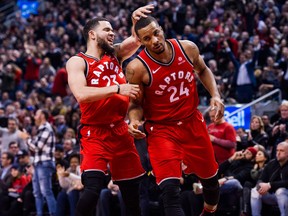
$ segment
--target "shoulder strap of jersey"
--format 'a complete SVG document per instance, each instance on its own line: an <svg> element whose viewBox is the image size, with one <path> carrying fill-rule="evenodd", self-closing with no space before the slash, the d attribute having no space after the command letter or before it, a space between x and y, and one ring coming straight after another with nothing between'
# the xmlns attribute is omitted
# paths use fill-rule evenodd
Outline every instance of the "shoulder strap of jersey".
<svg viewBox="0 0 288 216"><path fill-rule="evenodd" d="M81 52L77 54L77 56L82 58L84 60L85 64L85 67L84 74L86 78L88 74L88 65L87 61L85 57L86 56L82 54L84 53L82 53Z"/></svg>

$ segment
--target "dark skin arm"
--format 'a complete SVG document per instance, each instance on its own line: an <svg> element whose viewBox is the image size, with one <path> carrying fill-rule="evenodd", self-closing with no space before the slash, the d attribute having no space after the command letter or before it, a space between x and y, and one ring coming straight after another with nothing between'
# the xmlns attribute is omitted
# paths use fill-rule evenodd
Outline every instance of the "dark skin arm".
<svg viewBox="0 0 288 216"><path fill-rule="evenodd" d="M149 84L149 76L147 70L139 59L135 59L129 63L126 68L126 76L130 84L135 84L139 85L140 89L140 96L131 100L130 107L128 115L130 120L129 132L133 137L138 138L142 138L146 135L137 129L143 117L143 111L141 107L143 99L143 84ZM199 54L199 50L195 44L189 41L181 41L181 45L182 45L186 53L194 65L194 69L198 76L201 81L212 97L210 103L211 109L216 109L216 114L215 116L216 120L222 118L224 113L224 105L221 100L214 77L213 73L211 71L206 65L202 58Z"/></svg>
<svg viewBox="0 0 288 216"><path fill-rule="evenodd" d="M127 65L126 70L126 77L129 83L131 83L138 84L140 88L140 93L139 91L138 97L130 100L130 105L129 109L128 114L130 121L130 123L128 129L129 133L135 138L137 139L141 139L145 137L146 135L142 131L138 130L138 126L141 125L141 121L143 117L143 108L142 110L143 95L144 83L148 84L149 80L149 76L147 71L145 67L143 65L138 59L134 59Z"/></svg>
<svg viewBox="0 0 288 216"><path fill-rule="evenodd" d="M185 40L180 41L180 42L184 49L186 53L192 62L194 67L194 69L200 80L211 96L210 105L211 109L216 109L216 114L215 116L216 120L220 120L223 117L224 113L224 105L221 100L220 94L218 90L216 82L213 74L209 68L207 66L204 61L202 57L200 56L198 47L192 42Z"/></svg>

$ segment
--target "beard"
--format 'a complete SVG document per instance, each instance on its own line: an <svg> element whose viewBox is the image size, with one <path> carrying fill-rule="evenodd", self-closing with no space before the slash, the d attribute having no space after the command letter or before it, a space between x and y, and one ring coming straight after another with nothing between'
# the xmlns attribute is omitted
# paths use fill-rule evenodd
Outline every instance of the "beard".
<svg viewBox="0 0 288 216"><path fill-rule="evenodd" d="M97 39L98 44L102 50L104 50L105 53L110 54L114 54L115 49L114 48L114 47L109 45L106 41L100 38Z"/></svg>

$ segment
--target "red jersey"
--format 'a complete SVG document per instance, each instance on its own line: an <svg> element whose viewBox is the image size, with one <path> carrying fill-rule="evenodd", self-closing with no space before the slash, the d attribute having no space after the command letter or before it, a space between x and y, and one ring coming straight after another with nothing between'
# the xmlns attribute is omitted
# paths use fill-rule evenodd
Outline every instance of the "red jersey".
<svg viewBox="0 0 288 216"><path fill-rule="evenodd" d="M81 112L81 123L89 125L108 124L124 119L126 115L128 109L129 101L129 97L116 94L110 97L96 101L87 103L79 103ZM125 84L126 80L121 67L118 61L115 56L111 55L104 55L100 60L88 55L80 53L77 55L81 57L85 60L87 69L86 72L86 76L87 86L94 87L103 87L110 86L118 84Z"/></svg>
<svg viewBox="0 0 288 216"><path fill-rule="evenodd" d="M187 118L196 110L199 102L196 84L196 79L192 62L188 58L178 40L172 39L166 41L172 46L172 57L169 63L160 62L153 58L146 49L142 50L137 57L141 60L146 67L148 71L150 78L149 84L144 86L145 92L143 105L145 120L158 121L175 121Z"/></svg>

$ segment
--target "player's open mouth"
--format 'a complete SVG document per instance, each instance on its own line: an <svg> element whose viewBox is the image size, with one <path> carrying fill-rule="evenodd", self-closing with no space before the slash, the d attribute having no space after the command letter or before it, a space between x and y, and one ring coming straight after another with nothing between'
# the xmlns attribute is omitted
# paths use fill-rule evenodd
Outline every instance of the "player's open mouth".
<svg viewBox="0 0 288 216"><path fill-rule="evenodd" d="M113 44L114 40L114 38L110 38L109 40L108 38L108 42Z"/></svg>

